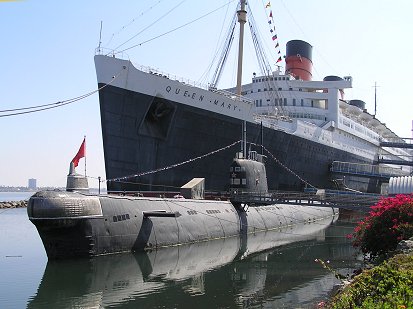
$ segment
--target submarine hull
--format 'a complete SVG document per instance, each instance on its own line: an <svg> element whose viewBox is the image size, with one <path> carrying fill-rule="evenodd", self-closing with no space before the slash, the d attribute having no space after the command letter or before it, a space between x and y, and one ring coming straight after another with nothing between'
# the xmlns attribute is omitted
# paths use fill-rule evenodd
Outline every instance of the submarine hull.
<svg viewBox="0 0 413 309"><path fill-rule="evenodd" d="M62 259L74 257L85 257L123 252L138 251L224 238L245 236L270 230L283 229L297 225L315 222L329 218L333 220L338 216L338 210L334 208L291 205L270 205L250 207L246 210L236 207L230 201L222 201L136 197L101 195L97 196L74 192L54 191L40 191L30 198L27 209L29 218L36 227L42 240L49 259Z"/></svg>

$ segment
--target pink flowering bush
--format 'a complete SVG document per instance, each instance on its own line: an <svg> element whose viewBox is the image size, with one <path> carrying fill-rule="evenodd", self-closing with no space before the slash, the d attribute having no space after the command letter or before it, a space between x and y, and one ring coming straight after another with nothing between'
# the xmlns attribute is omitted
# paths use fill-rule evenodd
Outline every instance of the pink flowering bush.
<svg viewBox="0 0 413 309"><path fill-rule="evenodd" d="M371 259L395 249L397 245L401 240L408 239L413 236L413 195L401 195L381 199L376 205L372 206L368 216L363 220L355 227L353 237L354 237L353 244L355 247L359 247L364 254L369 254Z"/></svg>

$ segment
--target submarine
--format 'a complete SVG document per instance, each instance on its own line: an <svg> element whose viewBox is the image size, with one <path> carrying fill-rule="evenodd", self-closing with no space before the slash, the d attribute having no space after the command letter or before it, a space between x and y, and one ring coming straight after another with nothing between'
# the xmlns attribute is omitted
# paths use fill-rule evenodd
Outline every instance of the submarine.
<svg viewBox="0 0 413 309"><path fill-rule="evenodd" d="M57 260L48 261L38 288L27 304L27 308L108 308L113 307L146 308L171 307L171 302L176 307L193 302L193 293L209 293L218 297L197 302L197 308L221 308L223 303L234 304L232 307L257 294L261 295L270 289L281 295L293 289L303 300L320 291L327 272L313 260L317 258L344 261L353 256L338 239L345 239L344 234L339 238L335 237L325 248L316 244L331 236L331 231L327 230L329 218L310 224L252 235L248 239L248 243L244 245L240 237L234 237L140 252L115 255L106 255L91 259ZM240 298L227 297L222 291L227 291L228 287L233 287ZM256 267L261 260L276 263L277 267ZM288 277L293 276L293 280L283 280L289 271ZM159 291L168 296L159 298Z"/></svg>
<svg viewBox="0 0 413 309"><path fill-rule="evenodd" d="M29 199L27 209L29 220L35 225L43 243L48 259L62 259L78 257L88 257L125 252L145 251L160 248L235 237L246 239L252 235L328 220L334 221L338 216L338 209L333 207L310 206L277 204L265 202L270 201L265 166L265 157L253 151L245 158L242 153L237 153L230 167L229 179L231 196L242 196L242 202L233 198L222 200L205 200L204 178L194 178L181 188L181 194L172 198L120 195L111 194L99 195L90 194L86 176L77 174L72 161L68 174L66 191L59 190L39 191Z"/></svg>

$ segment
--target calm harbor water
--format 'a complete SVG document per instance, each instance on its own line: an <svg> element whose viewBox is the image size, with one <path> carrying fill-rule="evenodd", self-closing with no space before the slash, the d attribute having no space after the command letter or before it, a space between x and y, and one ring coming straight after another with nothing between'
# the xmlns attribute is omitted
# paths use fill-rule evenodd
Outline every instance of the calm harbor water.
<svg viewBox="0 0 413 309"><path fill-rule="evenodd" d="M318 302L327 298L333 286L339 282L333 275L314 261L318 258L329 262L332 267L343 274L349 274L362 263L345 236L352 231L353 223L342 215L334 224L303 241L297 241L257 253L246 252L239 254L240 242L237 238L177 247L151 252L135 254L120 254L86 259L63 261L48 261L40 239L36 230L27 217L26 209L0 210L0 308L189 308L195 306L199 308L314 308ZM254 243L248 243L249 248L254 248ZM283 231L281 237L285 237L287 232Z"/></svg>
<svg viewBox="0 0 413 309"><path fill-rule="evenodd" d="M0 192L0 202L9 201L18 201L27 200L36 192Z"/></svg>

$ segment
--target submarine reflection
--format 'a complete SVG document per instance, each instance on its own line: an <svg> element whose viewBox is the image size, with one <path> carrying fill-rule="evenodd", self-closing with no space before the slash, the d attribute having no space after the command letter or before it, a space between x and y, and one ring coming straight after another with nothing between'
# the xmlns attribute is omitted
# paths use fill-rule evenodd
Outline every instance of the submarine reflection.
<svg viewBox="0 0 413 309"><path fill-rule="evenodd" d="M28 308L86 308L119 307L191 307L195 299L198 307L243 307L262 302L292 290L299 294L300 289L308 289L307 285L316 278L326 276L326 271L314 262L315 258L336 257L341 260L350 259L353 253L348 242L343 241L346 231L341 232L325 230L333 221L327 219L279 230L255 233L239 237L215 240L188 245L164 248L149 252L116 254L86 259L55 261L48 262L37 292L28 304ZM331 233L335 234L328 246L319 246ZM312 292L320 288L319 284L314 288L309 287ZM291 294L287 298L296 297Z"/></svg>

